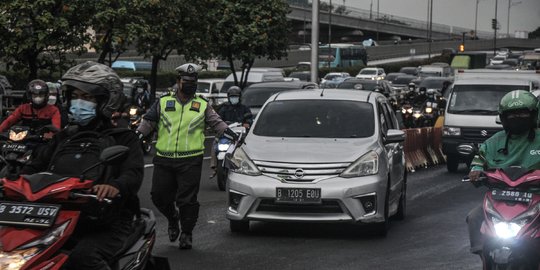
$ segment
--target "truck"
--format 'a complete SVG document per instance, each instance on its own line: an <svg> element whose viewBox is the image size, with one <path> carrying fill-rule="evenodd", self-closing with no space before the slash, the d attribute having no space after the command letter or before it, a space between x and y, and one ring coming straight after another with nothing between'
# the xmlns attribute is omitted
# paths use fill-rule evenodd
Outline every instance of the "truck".
<svg viewBox="0 0 540 270"><path fill-rule="evenodd" d="M479 145L499 131L503 130L502 125L497 123L498 111L498 106L501 98L507 93L514 90L526 90L534 93L538 91L540 84L540 73L533 71L499 70L489 70L485 69L475 70L466 70L460 69L456 74L454 82L450 88L450 94L445 111L443 126L442 149L447 159L447 171L456 172L460 163L464 163L469 166Z"/></svg>
<svg viewBox="0 0 540 270"><path fill-rule="evenodd" d="M486 53L476 52L463 52L452 55L452 60L450 65L454 70L463 69L481 69L485 67L487 62L487 58Z"/></svg>

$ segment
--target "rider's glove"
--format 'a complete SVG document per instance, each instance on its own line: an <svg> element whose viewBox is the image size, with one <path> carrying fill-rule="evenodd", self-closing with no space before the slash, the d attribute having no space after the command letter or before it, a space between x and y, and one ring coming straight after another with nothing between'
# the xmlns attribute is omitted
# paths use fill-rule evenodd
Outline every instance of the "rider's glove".
<svg viewBox="0 0 540 270"><path fill-rule="evenodd" d="M236 142L237 140L238 142L239 138L238 134L234 132L234 131L229 128L228 128L224 131L223 136L224 136L229 139Z"/></svg>
<svg viewBox="0 0 540 270"><path fill-rule="evenodd" d="M137 130L136 129L135 133L140 141L142 141L145 136L144 135L144 134Z"/></svg>

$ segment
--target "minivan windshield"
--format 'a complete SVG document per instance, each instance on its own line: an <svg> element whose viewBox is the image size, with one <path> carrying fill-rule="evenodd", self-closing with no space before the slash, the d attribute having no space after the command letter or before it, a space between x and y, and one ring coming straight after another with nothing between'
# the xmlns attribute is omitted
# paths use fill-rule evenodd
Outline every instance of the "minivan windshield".
<svg viewBox="0 0 540 270"><path fill-rule="evenodd" d="M360 74L367 75L373 75L377 74L377 71L375 70L369 70L363 69L365 70L361 70L360 73Z"/></svg>
<svg viewBox="0 0 540 270"><path fill-rule="evenodd" d="M498 115L498 106L501 99L505 94L511 91L520 89L524 90L528 90L528 86L520 85L498 85L495 84L491 85L455 85L452 92L448 109L448 113L461 114L473 114Z"/></svg>
<svg viewBox="0 0 540 270"><path fill-rule="evenodd" d="M374 111L373 106L369 103L356 101L338 100L288 100L284 101L275 101L268 103L260 114L253 132L257 136L282 137L305 137L328 138L362 138L374 135Z"/></svg>

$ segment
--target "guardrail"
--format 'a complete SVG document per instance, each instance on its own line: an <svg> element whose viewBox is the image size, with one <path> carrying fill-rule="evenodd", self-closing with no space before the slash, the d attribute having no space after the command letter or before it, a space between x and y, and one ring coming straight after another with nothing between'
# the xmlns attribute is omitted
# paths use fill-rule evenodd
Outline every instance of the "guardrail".
<svg viewBox="0 0 540 270"><path fill-rule="evenodd" d="M420 128L404 129L406 136L404 147L406 165L406 169L410 172L414 172L418 168L425 168L429 166L445 163L446 162L446 158L442 151L442 128L438 127L437 128L431 127Z"/></svg>

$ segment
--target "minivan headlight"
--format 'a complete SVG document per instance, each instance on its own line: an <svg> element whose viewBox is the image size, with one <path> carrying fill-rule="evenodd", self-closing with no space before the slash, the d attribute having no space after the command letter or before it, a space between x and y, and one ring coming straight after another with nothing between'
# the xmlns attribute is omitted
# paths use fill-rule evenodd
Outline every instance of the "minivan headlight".
<svg viewBox="0 0 540 270"><path fill-rule="evenodd" d="M454 127L444 126L443 129L443 136L461 136L461 129L458 127Z"/></svg>
<svg viewBox="0 0 540 270"><path fill-rule="evenodd" d="M247 175L256 176L261 175L261 173L257 167L253 162L247 155L243 149L241 148L237 148L234 153L230 159L230 161L234 167L233 172Z"/></svg>
<svg viewBox="0 0 540 270"><path fill-rule="evenodd" d="M340 174L341 177L348 178L364 176L378 174L378 154L374 151L370 151L358 159L354 162L346 169Z"/></svg>

